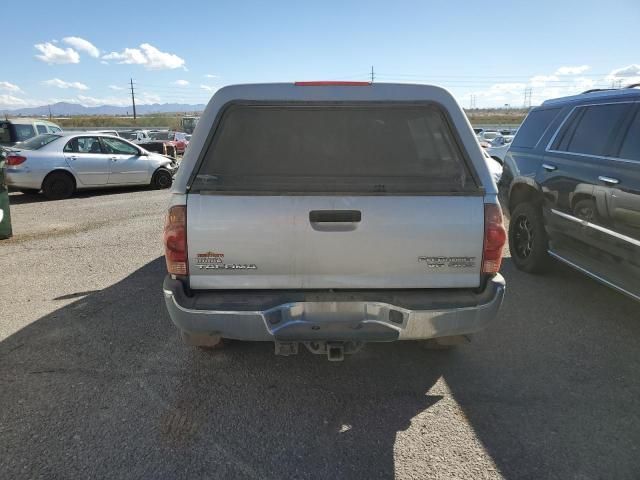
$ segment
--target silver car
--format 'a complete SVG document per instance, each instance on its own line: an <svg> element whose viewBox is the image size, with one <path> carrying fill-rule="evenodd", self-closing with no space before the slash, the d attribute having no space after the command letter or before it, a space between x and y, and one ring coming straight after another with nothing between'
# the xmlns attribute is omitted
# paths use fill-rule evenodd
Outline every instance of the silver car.
<svg viewBox="0 0 640 480"><path fill-rule="evenodd" d="M41 190L48 199L62 199L71 196L76 190L128 185L149 185L158 189L171 187L177 166L173 159L146 150L123 139L112 136L93 133L77 134L49 134L41 135L15 145L8 154L6 162L6 179L9 187L29 193L35 193Z"/></svg>

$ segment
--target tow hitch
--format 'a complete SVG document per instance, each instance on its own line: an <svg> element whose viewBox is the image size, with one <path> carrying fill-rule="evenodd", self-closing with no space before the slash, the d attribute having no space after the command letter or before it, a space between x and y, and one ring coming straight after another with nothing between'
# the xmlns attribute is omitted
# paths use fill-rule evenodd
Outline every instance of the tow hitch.
<svg viewBox="0 0 640 480"><path fill-rule="evenodd" d="M332 343L327 345L327 357L329 361L340 361L344 360L344 344L339 344Z"/></svg>
<svg viewBox="0 0 640 480"><path fill-rule="evenodd" d="M327 355L327 360L336 362L344 360L345 354L352 354L357 352L364 346L364 342L335 342L329 341L323 342L319 341L303 342L297 342L275 341L275 354L286 356L297 354L299 349L299 343L302 343L311 353L321 355Z"/></svg>

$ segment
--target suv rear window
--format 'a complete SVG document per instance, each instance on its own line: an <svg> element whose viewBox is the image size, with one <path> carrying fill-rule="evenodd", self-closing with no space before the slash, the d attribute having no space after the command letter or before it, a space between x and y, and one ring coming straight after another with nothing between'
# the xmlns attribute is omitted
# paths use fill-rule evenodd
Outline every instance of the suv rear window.
<svg viewBox="0 0 640 480"><path fill-rule="evenodd" d="M561 108L550 108L531 111L527 116L523 124L519 129L512 143L512 147L528 148L530 149L535 147L550 124L556 117Z"/></svg>
<svg viewBox="0 0 640 480"><path fill-rule="evenodd" d="M301 104L280 106L232 105L225 110L214 138L206 153L191 189L236 192L291 193L420 193L477 191L477 186L447 119L440 107L434 104L412 105L318 105Z"/></svg>

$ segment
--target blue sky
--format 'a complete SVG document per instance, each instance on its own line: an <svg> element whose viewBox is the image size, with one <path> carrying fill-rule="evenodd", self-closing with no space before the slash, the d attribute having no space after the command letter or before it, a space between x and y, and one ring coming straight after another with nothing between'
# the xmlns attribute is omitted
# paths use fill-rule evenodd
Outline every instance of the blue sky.
<svg viewBox="0 0 640 480"><path fill-rule="evenodd" d="M69 101L90 105L127 105L130 100L126 89L130 78L134 79L139 103L171 102L206 103L216 88L233 83L329 79L366 80L373 64L377 81L432 83L448 87L466 108L474 97L476 107L523 105L525 89L531 88L533 105L547 98L578 92L585 89L640 81L640 51L636 37L640 18L640 0L611 0L607 2L554 0L502 2L455 1L315 1L155 2L143 0L106 2L68 1L57 3L30 0L28 12L18 11L16 2L3 9L4 15L14 13L18 21L3 21L3 47L0 54L0 109Z"/></svg>

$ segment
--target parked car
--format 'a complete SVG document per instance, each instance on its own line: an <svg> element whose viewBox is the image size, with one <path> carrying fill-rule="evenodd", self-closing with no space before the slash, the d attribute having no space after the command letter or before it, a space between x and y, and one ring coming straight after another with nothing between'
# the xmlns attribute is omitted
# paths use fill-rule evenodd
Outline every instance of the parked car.
<svg viewBox="0 0 640 480"><path fill-rule="evenodd" d="M500 146L494 147L490 145L484 149L490 157L497 161L502 165L504 165L505 157L510 147L511 143Z"/></svg>
<svg viewBox="0 0 640 480"><path fill-rule="evenodd" d="M335 361L358 349L366 342L420 340L440 346L464 341L495 318L502 301L505 283L498 272L506 239L495 183L464 113L450 93L436 86L355 82L305 82L293 84L236 85L219 89L207 106L176 176L164 231L165 253L168 271L163 290L169 314L188 344L200 346L220 345L221 338L274 342L277 354L295 354L300 344Z"/></svg>
<svg viewBox="0 0 640 480"><path fill-rule="evenodd" d="M483 145L485 150L489 156L499 162L501 165L504 164L504 160L505 156L514 137L505 135L500 135L495 138L490 143Z"/></svg>
<svg viewBox="0 0 640 480"><path fill-rule="evenodd" d="M478 139L480 142L484 141L488 143L489 143L495 138L501 134L498 131L494 130L483 130L483 132L477 135Z"/></svg>
<svg viewBox="0 0 640 480"><path fill-rule="evenodd" d="M6 174L7 184L13 189L29 193L35 193L41 190L48 199L60 199L70 197L76 190L125 185L150 185L156 188L167 188L171 186L173 173L178 169L173 160L164 156L149 152L143 148L117 137L87 133L85 134L44 134L14 145L8 155L6 163L7 167Z"/></svg>
<svg viewBox="0 0 640 480"><path fill-rule="evenodd" d="M119 132L119 136L129 141L136 143L146 142L152 140L151 133L147 130L133 130L129 131L123 131Z"/></svg>
<svg viewBox="0 0 640 480"><path fill-rule="evenodd" d="M496 158L490 156L486 149L483 149L483 155L487 164L490 173L494 181L497 185L502 175L503 169L503 162Z"/></svg>
<svg viewBox="0 0 640 480"><path fill-rule="evenodd" d="M150 133L152 139L157 141L159 140L169 142L174 145L177 153L183 155L189 142L186 139L186 134L181 132L168 131L159 131Z"/></svg>
<svg viewBox="0 0 640 480"><path fill-rule="evenodd" d="M62 128L54 123L44 120L28 118L11 118L13 119L0 120L0 145L11 146L18 142L27 140L41 134L51 133L56 134L62 133Z"/></svg>
<svg viewBox="0 0 640 480"><path fill-rule="evenodd" d="M188 146L189 142L187 138L188 134L181 132L173 132L174 134L173 141L175 142L177 151L180 154L184 154Z"/></svg>
<svg viewBox="0 0 640 480"><path fill-rule="evenodd" d="M167 140L160 140L155 137L160 132L157 130L134 130L130 131L120 131L119 133L121 137L126 139L133 143L141 146L146 150L150 152L154 152L162 155L174 158L177 156L177 149L174 142Z"/></svg>
<svg viewBox="0 0 640 480"><path fill-rule="evenodd" d="M103 135L107 135L119 137L120 136L117 130L95 130L97 131L92 131L89 133L94 133Z"/></svg>
<svg viewBox="0 0 640 480"><path fill-rule="evenodd" d="M493 147L501 146L509 144L513 140L514 136L510 135L502 135L502 134L497 136L490 142L490 146Z"/></svg>
<svg viewBox="0 0 640 480"><path fill-rule="evenodd" d="M530 112L514 139L506 155L503 175L500 184L502 202L510 214L509 243L513 262L519 269L532 273L544 271L553 257L602 282L640 301L640 91L634 88L592 92L545 102Z"/></svg>

